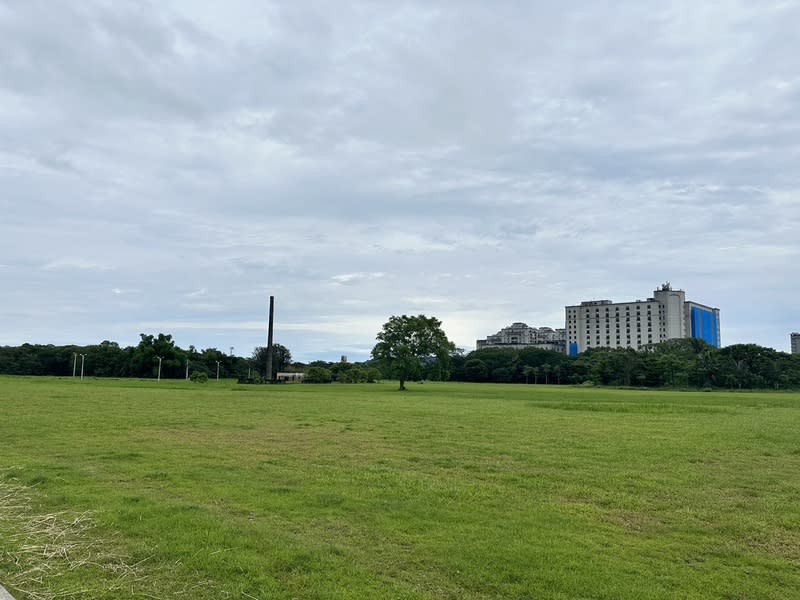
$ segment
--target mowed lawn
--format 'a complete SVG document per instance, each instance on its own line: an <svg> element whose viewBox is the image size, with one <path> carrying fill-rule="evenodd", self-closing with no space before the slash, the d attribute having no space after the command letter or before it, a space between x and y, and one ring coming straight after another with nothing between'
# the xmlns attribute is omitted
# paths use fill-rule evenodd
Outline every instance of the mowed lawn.
<svg viewBox="0 0 800 600"><path fill-rule="evenodd" d="M180 382L0 378L0 582L19 599L62 598L556 598L800 598L800 394L668 392L524 385L410 384L407 393L396 392L397 384L245 386L212 381L205 385Z"/></svg>

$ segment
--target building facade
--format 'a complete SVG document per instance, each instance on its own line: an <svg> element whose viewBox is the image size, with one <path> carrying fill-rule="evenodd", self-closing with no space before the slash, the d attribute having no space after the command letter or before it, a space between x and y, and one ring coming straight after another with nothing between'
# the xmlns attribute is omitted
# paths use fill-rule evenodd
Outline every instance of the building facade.
<svg viewBox="0 0 800 600"><path fill-rule="evenodd" d="M639 349L646 346L677 338L700 338L713 347L720 347L720 309L686 300L684 290L673 290L669 283L665 283L661 288L654 291L652 298L630 302L614 303L609 300L584 301L577 305L565 307L566 317L567 353L572 356L594 347Z"/></svg>
<svg viewBox="0 0 800 600"><path fill-rule="evenodd" d="M800 354L800 333L796 332L790 333L791 351L792 354Z"/></svg>
<svg viewBox="0 0 800 600"><path fill-rule="evenodd" d="M566 330L547 327L535 328L521 322L517 322L484 339L476 340L476 348L479 350L492 347L522 349L531 347L560 352L566 352Z"/></svg>

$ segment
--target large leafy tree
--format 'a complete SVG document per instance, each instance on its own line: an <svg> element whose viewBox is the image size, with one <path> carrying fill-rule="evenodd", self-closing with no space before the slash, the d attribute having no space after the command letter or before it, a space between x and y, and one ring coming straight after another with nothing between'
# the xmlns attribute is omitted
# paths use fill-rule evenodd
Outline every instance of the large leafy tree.
<svg viewBox="0 0 800 600"><path fill-rule="evenodd" d="M159 333L157 337L140 333L140 343L134 349L132 358L133 374L140 377L155 377L157 372L158 356L162 356L164 376L168 372L179 368L181 361L179 354L180 349L176 347L171 334Z"/></svg>
<svg viewBox="0 0 800 600"><path fill-rule="evenodd" d="M373 358L387 363L400 383L400 390L405 390L405 382L416 373L421 372L423 359L435 358L443 365L447 365L451 354L456 350L455 344L449 340L441 327L441 323L437 318L423 315L411 316L393 316L384 324L382 329L377 335L378 342L372 350Z"/></svg>
<svg viewBox="0 0 800 600"><path fill-rule="evenodd" d="M292 362L291 352L288 348L280 344L274 342L273 347L273 374L286 370ZM254 349L251 359L258 373L264 377L266 374L267 347L259 346Z"/></svg>
<svg viewBox="0 0 800 600"><path fill-rule="evenodd" d="M487 380L488 376L488 368L485 362L477 358L473 358L466 361L464 365L464 374L469 381L482 382Z"/></svg>

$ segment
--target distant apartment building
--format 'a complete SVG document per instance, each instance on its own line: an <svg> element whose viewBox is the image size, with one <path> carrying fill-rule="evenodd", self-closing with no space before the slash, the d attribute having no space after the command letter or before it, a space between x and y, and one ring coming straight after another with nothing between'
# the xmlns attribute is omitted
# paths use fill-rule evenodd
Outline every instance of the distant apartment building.
<svg viewBox="0 0 800 600"><path fill-rule="evenodd" d="M653 292L652 298L630 302L615 303L608 300L598 300L584 301L577 305L565 307L566 315L567 353L572 356L594 347L639 349L646 346L677 338L694 338L703 340L713 347L720 347L720 309L686 300L684 290L673 290L668 282Z"/></svg>
<svg viewBox="0 0 800 600"><path fill-rule="evenodd" d="M566 352L566 330L547 327L533 327L521 322L517 322L484 339L476 340L476 346L478 350L491 347L520 349L529 348L537 348L560 352Z"/></svg>
<svg viewBox="0 0 800 600"><path fill-rule="evenodd" d="M796 332L790 333L791 349L791 354L800 354L800 333Z"/></svg>

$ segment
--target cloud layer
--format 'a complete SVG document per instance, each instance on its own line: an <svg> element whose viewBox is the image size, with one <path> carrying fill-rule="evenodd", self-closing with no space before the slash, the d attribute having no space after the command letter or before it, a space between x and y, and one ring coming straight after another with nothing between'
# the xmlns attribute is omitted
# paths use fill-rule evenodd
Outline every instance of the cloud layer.
<svg viewBox="0 0 800 600"><path fill-rule="evenodd" d="M688 298L721 308L723 343L754 342L788 350L788 332L798 329L795 274L800 261L798 171L800 140L800 6L790 2L661 3L510 3L290 3L108 2L0 2L0 344L95 342L106 339L135 344L140 332L170 331L182 346L234 348L244 356L264 341L267 297L277 296L277 338L299 359L366 357L382 324L391 314L424 312L441 318L450 337L464 348L513 321L563 327L564 305L598 297L622 300L644 298L664 279L686 290Z"/></svg>

